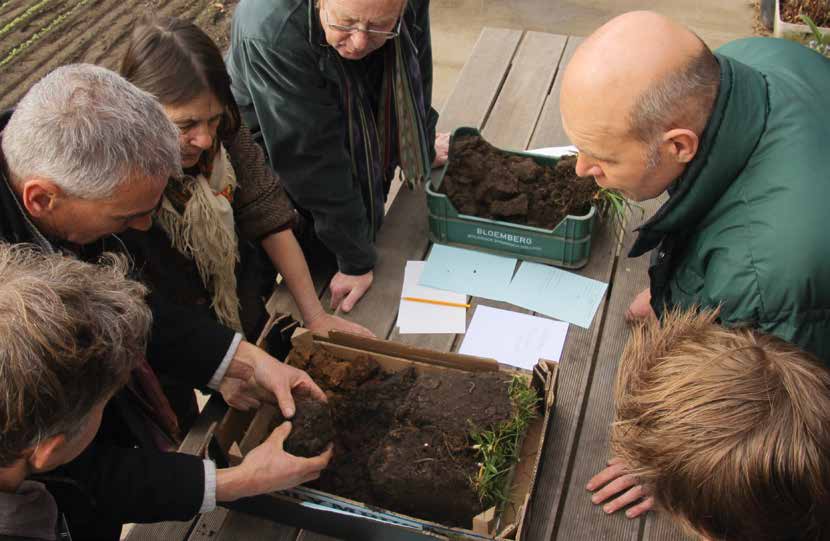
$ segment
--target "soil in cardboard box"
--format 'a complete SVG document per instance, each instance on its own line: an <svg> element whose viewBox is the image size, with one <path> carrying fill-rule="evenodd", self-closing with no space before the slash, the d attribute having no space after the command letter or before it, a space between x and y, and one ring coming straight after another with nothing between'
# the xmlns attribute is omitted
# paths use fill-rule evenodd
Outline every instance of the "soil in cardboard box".
<svg viewBox="0 0 830 541"><path fill-rule="evenodd" d="M471 448L468 435L473 426L485 429L495 426L513 415L508 391L509 377L501 373L471 373L448 369L436 376L416 373L412 368L396 373L385 373L375 362L362 355L353 361L341 361L321 348L304 360L294 359L292 363L307 370L329 397L336 431L334 459L313 487L361 502L450 526L471 527L472 520L483 508L470 484L478 469L476 452Z"/></svg>
<svg viewBox="0 0 830 541"><path fill-rule="evenodd" d="M293 455L307 458L316 456L323 452L334 439L335 431L330 405L317 399L306 392L294 393L295 409L295 414L290 420L292 424L292 429L284 444L285 451ZM269 426L269 433L286 420L279 411Z"/></svg>
<svg viewBox="0 0 830 541"><path fill-rule="evenodd" d="M586 215L599 189L592 177L578 177L575 172L576 157L563 157L554 168L538 165L532 158L514 155L496 148L479 136L460 136L454 138L450 151L449 165L439 190L447 195L456 209L463 214L554 230L566 215Z"/></svg>

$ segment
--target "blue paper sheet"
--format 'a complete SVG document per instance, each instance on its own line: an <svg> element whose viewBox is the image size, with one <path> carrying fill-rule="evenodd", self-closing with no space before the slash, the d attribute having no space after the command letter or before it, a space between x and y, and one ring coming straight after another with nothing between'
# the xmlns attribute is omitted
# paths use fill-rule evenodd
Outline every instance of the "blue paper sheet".
<svg viewBox="0 0 830 541"><path fill-rule="evenodd" d="M514 272L517 260L476 251L435 244L432 248L421 276L419 285L441 289L496 300L503 300Z"/></svg>
<svg viewBox="0 0 830 541"><path fill-rule="evenodd" d="M523 262L512 281L503 300L524 308L586 328L589 328L606 290L607 284L553 267L535 263Z"/></svg>

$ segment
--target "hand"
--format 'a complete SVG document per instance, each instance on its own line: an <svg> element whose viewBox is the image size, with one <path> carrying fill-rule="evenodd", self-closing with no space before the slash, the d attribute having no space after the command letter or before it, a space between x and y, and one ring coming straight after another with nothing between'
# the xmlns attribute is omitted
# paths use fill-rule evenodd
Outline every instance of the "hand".
<svg viewBox="0 0 830 541"><path fill-rule="evenodd" d="M321 312L319 315L305 322L306 327L314 332L326 333L331 330L337 330L370 337L375 338L374 334L366 328L358 324L336 316Z"/></svg>
<svg viewBox="0 0 830 541"><path fill-rule="evenodd" d="M220 385L220 390L224 384L231 391L236 384L233 380L244 382L249 386L243 386L239 392L248 395L254 394L253 400L276 401L285 418L290 418L294 415L295 409L292 393L294 389L303 389L319 399L326 402L326 397L322 390L313 382L306 372L280 362L263 350L243 340L239 345L228 369ZM241 403L247 402L252 405L250 399Z"/></svg>
<svg viewBox="0 0 830 541"><path fill-rule="evenodd" d="M291 422L284 422L272 432L264 442L249 452L238 466L217 470L216 501L231 501L241 498L287 489L317 479L332 457L333 451L331 446L319 456L311 458L296 457L284 451L283 444L291 430Z"/></svg>
<svg viewBox="0 0 830 541"><path fill-rule="evenodd" d="M228 405L238 410L245 411L252 409L258 409L261 404L259 399L260 393L260 389L255 385L248 381L237 378L231 378L225 377L220 383L219 390Z"/></svg>
<svg viewBox="0 0 830 541"><path fill-rule="evenodd" d="M362 297L371 286L373 279L373 272L369 271L367 274L353 276L337 272L332 279L330 283L331 299L330 308L333 310L339 309L346 313L350 312L354 306Z"/></svg>
<svg viewBox="0 0 830 541"><path fill-rule="evenodd" d="M450 133L436 133L435 140L435 158L432 165L433 168L440 167L446 164L448 157Z"/></svg>
<svg viewBox="0 0 830 541"><path fill-rule="evenodd" d="M654 502L653 497L648 496L643 486L639 484L635 477L627 473L627 465L620 459L615 457L608 461L608 467L593 477L586 486L586 490L593 491L601 487L599 491L595 492L591 499L594 504L601 504L609 498L614 496L614 499L603 506L603 512L610 514L636 501L640 502L629 508L625 513L628 518L635 518L652 509Z"/></svg>
<svg viewBox="0 0 830 541"><path fill-rule="evenodd" d="M651 305L651 293L650 288L647 288L639 293L631 303L625 315L627 321L632 322L640 321L645 319L656 318L656 315Z"/></svg>

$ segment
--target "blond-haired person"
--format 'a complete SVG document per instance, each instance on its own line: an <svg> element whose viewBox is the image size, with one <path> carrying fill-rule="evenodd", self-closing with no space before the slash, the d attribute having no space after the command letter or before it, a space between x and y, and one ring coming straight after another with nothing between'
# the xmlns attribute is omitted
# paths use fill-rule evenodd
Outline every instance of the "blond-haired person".
<svg viewBox="0 0 830 541"><path fill-rule="evenodd" d="M655 320L634 330L619 367L616 391L616 417L612 430L612 449L630 473L642 483L657 508L665 511L692 532L713 541L752 541L830 538L830 446L830 371L815 357L778 338L747 329L728 329L716 324L717 312L673 311L666 314L661 324Z"/></svg>

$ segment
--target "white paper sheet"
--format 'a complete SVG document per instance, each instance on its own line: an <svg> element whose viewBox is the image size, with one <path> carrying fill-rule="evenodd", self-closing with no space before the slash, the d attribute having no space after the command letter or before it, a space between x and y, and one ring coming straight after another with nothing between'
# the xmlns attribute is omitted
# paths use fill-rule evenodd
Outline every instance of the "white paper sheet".
<svg viewBox="0 0 830 541"><path fill-rule="evenodd" d="M409 261L406 265L398 318L398 324L401 334L432 333L439 334L443 333L464 334L466 326L466 317L467 309L462 307L451 307L403 300L403 297L414 297L439 301L463 304L467 302L467 297L461 294L418 285L419 280L425 265L425 261Z"/></svg>
<svg viewBox="0 0 830 541"><path fill-rule="evenodd" d="M478 305L459 352L465 354L494 358L501 363L531 370L541 357L553 361L559 361L568 329L568 323L556 321L525 314Z"/></svg>

